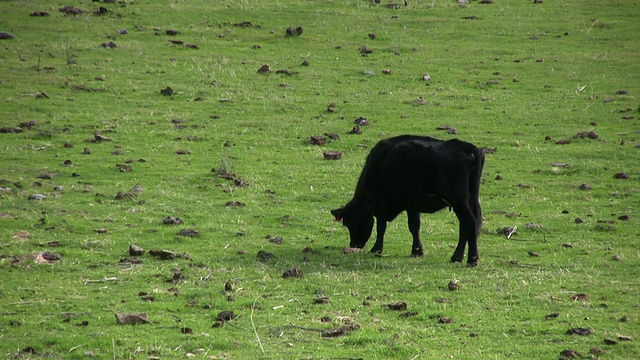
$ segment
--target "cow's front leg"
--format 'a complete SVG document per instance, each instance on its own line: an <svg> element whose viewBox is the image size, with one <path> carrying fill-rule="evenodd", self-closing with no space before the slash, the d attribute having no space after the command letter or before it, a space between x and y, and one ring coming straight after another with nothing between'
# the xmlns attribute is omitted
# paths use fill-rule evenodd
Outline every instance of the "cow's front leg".
<svg viewBox="0 0 640 360"><path fill-rule="evenodd" d="M424 255L423 248L419 235L420 229L420 212L407 212L408 218L408 225L410 233L412 234L413 240L411 255L411 257L420 257Z"/></svg>
<svg viewBox="0 0 640 360"><path fill-rule="evenodd" d="M387 225L387 221L383 219L377 218L376 219L376 241L373 247L370 251L373 253L378 254L382 254L383 250L384 235L385 235Z"/></svg>

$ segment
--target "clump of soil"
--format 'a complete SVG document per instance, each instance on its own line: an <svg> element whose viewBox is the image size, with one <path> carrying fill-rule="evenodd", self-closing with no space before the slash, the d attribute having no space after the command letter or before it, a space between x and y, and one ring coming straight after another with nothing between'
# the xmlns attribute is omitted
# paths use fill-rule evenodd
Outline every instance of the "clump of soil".
<svg viewBox="0 0 640 360"><path fill-rule="evenodd" d="M196 230L188 228L187 228L179 231L178 236L189 237L196 237L200 235L200 233Z"/></svg>
<svg viewBox="0 0 640 360"><path fill-rule="evenodd" d="M183 223L183 219L182 219L178 217L170 216L168 216L163 219L163 224L170 225L179 225Z"/></svg>
<svg viewBox="0 0 640 360"><path fill-rule="evenodd" d="M583 139L597 139L600 137L595 132L591 131L585 131L578 133L575 137Z"/></svg>
<svg viewBox="0 0 640 360"><path fill-rule="evenodd" d="M286 36L290 37L294 37L299 36L303 33L304 29L300 26L299 26L295 28L291 27L288 27L285 32Z"/></svg>
<svg viewBox="0 0 640 360"><path fill-rule="evenodd" d="M115 316L118 325L126 325L145 324L149 323L147 313L136 313L138 314L130 313L117 313Z"/></svg>
<svg viewBox="0 0 640 360"><path fill-rule="evenodd" d="M257 256L258 260L262 262L265 262L276 257L272 254L268 252L261 250L259 252L258 250Z"/></svg>
<svg viewBox="0 0 640 360"><path fill-rule="evenodd" d="M293 267L295 268L286 269L283 274L282 277L286 279L287 278L303 278L304 276L302 270L298 267Z"/></svg>
<svg viewBox="0 0 640 360"><path fill-rule="evenodd" d="M325 145L327 141L327 139L323 136L311 136L310 139L310 143L313 145Z"/></svg>
<svg viewBox="0 0 640 360"><path fill-rule="evenodd" d="M407 303L402 301L396 301L398 302L394 302L387 304L387 308L391 310L402 311L403 311L407 310Z"/></svg>
<svg viewBox="0 0 640 360"><path fill-rule="evenodd" d="M183 258L188 260L190 257L189 253L187 253L179 254L171 251L165 250L149 250L149 254L150 256L159 258L161 260L171 260L177 258Z"/></svg>
<svg viewBox="0 0 640 360"><path fill-rule="evenodd" d="M592 330L591 329L583 328L571 328L573 329L569 329L567 332L568 335L574 335L587 336L592 334Z"/></svg>

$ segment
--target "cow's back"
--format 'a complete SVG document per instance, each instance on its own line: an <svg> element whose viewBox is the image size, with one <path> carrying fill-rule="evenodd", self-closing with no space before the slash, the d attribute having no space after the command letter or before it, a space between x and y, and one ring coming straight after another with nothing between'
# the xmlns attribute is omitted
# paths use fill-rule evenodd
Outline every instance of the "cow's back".
<svg viewBox="0 0 640 360"><path fill-rule="evenodd" d="M448 203L443 199L452 197L459 193L467 193L474 157L471 153L476 149L473 145L456 139L445 141L423 136L403 135L380 141L372 150L368 157L358 185L359 191L368 201L374 213L380 214L385 213L392 218L403 210L412 209L422 212L434 212L446 207Z"/></svg>

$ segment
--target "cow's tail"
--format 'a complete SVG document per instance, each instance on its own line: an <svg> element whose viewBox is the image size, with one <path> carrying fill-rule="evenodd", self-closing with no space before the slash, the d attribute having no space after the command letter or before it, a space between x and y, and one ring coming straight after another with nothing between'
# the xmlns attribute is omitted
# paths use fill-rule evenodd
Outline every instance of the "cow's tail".
<svg viewBox="0 0 640 360"><path fill-rule="evenodd" d="M469 180L469 190L471 207L477 221L477 227L476 230L478 236L482 225L482 213L479 201L479 193L482 173L485 160L485 156L483 151L470 144L470 145L465 151L473 159L470 165Z"/></svg>

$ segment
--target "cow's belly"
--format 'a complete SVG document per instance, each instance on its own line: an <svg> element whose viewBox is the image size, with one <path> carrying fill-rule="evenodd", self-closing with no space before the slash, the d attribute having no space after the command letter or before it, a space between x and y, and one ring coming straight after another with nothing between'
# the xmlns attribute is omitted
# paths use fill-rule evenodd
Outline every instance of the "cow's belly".
<svg viewBox="0 0 640 360"><path fill-rule="evenodd" d="M441 198L433 194L431 194L422 197L418 205L419 212L424 213L433 213L443 209L450 205Z"/></svg>

